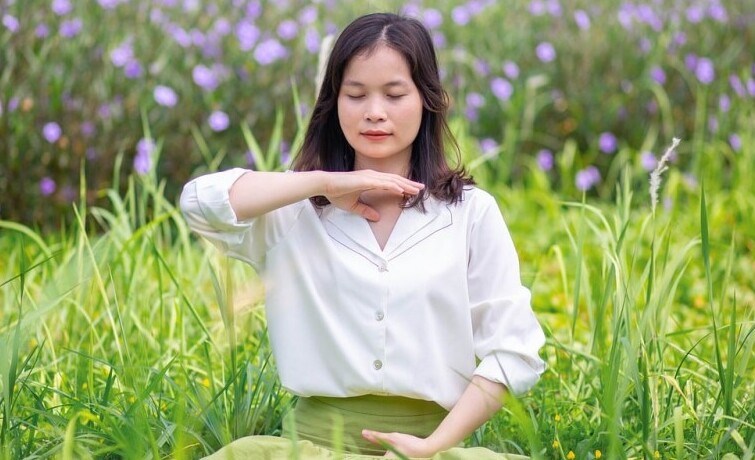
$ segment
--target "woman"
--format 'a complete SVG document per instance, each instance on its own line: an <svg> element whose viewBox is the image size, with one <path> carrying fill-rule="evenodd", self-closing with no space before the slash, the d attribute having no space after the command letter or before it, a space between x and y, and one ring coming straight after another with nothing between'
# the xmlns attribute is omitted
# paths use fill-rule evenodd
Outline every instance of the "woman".
<svg viewBox="0 0 755 460"><path fill-rule="evenodd" d="M295 427L286 434L299 442L261 436L238 439L211 458L283 455L293 449L304 458L329 456L335 431L341 432L345 450L365 455L391 455L396 451L410 457L463 458L505 458L484 449L469 450L455 447L499 409L504 391L522 393L536 383L545 366L537 354L545 338L530 306L530 292L521 284L516 251L494 198L474 185L462 168L450 169L445 158L445 141L452 140L446 123L447 97L442 87L431 37L419 21L390 14L370 14L354 20L336 40L301 151L290 173L268 173L238 169L202 176L185 185L180 207L191 227L229 255L252 264L265 281L268 330L282 385L299 398L293 413Z"/></svg>

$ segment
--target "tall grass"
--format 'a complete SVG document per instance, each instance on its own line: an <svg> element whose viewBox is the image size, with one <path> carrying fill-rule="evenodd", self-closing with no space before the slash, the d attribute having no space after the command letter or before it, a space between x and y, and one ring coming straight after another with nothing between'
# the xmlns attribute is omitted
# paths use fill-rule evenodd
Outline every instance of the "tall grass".
<svg viewBox="0 0 755 460"><path fill-rule="evenodd" d="M752 349L755 343L754 280L751 257L754 198L744 177L725 189L711 176L698 189L685 186L679 171L669 170L661 191L666 204L652 212L648 189L632 190L638 175L626 167L612 205L587 199L567 200L552 192L533 167L526 187L509 188L491 181L480 184L497 194L520 251L526 284L532 286L535 309L549 336L544 354L550 366L540 384L521 400L508 400L505 409L468 442L503 451L520 452L543 458L590 458L599 455L608 458L719 458L725 454L752 459L755 440ZM193 238L154 172L143 176L129 176L124 196L108 191L112 211L80 204L72 208L73 224L54 236L43 236L16 223L2 222L0 281L2 324L0 328L0 458L51 457L196 458L246 434L280 434L283 413L291 400L278 383L266 338L261 286L249 267L222 258L209 245ZM744 148L742 162L752 164L754 143ZM102 234L86 227L93 220L108 230ZM256 146L262 161L269 161L266 151ZM461 145L470 141L460 130ZM217 163L208 156L208 169ZM257 142L249 130L247 141Z"/></svg>

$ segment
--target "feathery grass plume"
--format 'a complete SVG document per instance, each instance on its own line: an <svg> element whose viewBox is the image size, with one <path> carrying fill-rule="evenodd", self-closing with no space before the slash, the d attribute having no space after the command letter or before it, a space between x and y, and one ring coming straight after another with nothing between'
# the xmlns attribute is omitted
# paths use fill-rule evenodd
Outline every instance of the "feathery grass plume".
<svg viewBox="0 0 755 460"><path fill-rule="evenodd" d="M656 206L658 202L658 189L660 188L661 176L668 168L666 164L672 152L673 152L680 142L680 138L673 138L671 146L667 149L660 159L655 169L651 172L649 181L650 183L650 191L652 212L655 213Z"/></svg>

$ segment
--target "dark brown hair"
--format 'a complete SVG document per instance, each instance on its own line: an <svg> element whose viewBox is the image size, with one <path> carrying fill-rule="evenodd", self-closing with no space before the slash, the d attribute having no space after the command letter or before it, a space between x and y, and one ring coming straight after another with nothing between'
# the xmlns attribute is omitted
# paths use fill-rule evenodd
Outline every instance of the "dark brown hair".
<svg viewBox="0 0 755 460"><path fill-rule="evenodd" d="M425 184L425 189L406 204L407 208L419 205L424 211L423 200L426 193L451 204L461 199L464 185L475 183L461 165L458 146L450 131L446 119L448 108L448 96L441 84L436 56L431 36L419 20L388 13L376 13L359 17L347 26L337 39L329 58L319 94L307 129L302 147L293 163L293 171L323 170L328 171L353 171L355 155L340 127L337 106L338 97L345 70L351 59L359 55L368 55L382 44L399 52L407 62L413 81L420 93L423 105L423 112L419 131L412 145L409 174L410 179ZM455 170L450 167L445 156L446 141L452 146L459 164ZM319 206L330 204L324 196L312 197L313 204Z"/></svg>

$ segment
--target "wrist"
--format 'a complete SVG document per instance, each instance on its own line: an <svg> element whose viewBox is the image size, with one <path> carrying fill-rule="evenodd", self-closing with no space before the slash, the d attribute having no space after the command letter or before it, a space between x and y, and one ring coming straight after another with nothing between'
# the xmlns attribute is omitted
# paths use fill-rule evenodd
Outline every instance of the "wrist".
<svg viewBox="0 0 755 460"><path fill-rule="evenodd" d="M310 185L308 193L308 198L316 196L324 196L327 192L329 181L327 172L319 170L314 170L301 173L306 175Z"/></svg>
<svg viewBox="0 0 755 460"><path fill-rule="evenodd" d="M436 432L425 438L425 443L426 449L434 454L443 451L447 450L454 446L456 443L444 438Z"/></svg>

